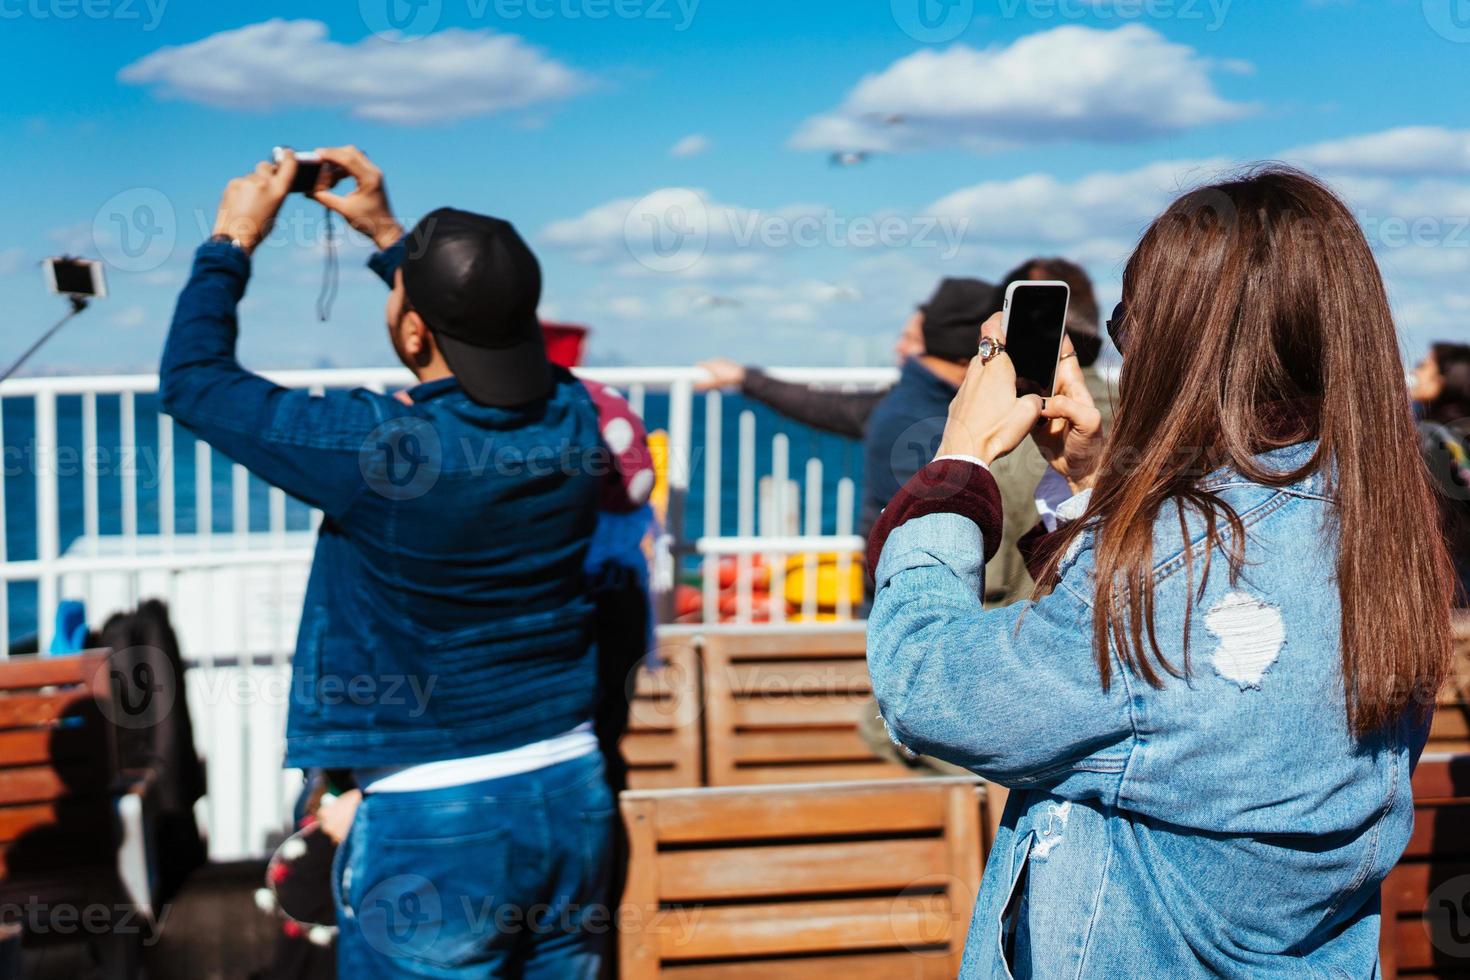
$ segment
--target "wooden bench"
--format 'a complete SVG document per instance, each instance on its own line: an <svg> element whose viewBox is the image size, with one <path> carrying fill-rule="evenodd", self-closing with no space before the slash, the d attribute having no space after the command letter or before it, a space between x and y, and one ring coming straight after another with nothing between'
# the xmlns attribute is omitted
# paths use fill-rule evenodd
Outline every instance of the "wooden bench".
<svg viewBox="0 0 1470 980"><path fill-rule="evenodd" d="M1456 636L1454 669L1450 681L1441 694L1431 730L1427 752L1470 752L1470 615L1463 615L1457 618L1455 629Z"/></svg>
<svg viewBox="0 0 1470 980"><path fill-rule="evenodd" d="M97 946L110 973L124 977L136 968L137 941L144 932L148 915L146 848L142 839L142 809L147 780L128 786L118 775L113 718L113 687L106 650L69 656L16 658L0 661L0 905L9 916L22 915L27 942L87 941Z"/></svg>
<svg viewBox="0 0 1470 980"><path fill-rule="evenodd" d="M1470 977L1470 753L1423 755L1414 776L1415 826L1403 858L1384 882L1381 951L1384 980L1400 978Z"/></svg>
<svg viewBox="0 0 1470 980"><path fill-rule="evenodd" d="M956 975L981 875L980 813L983 795L978 780L937 778L917 780L623 793L621 805L631 847L628 885L619 914L621 980L775 980L828 977L855 980L951 978Z"/></svg>
<svg viewBox="0 0 1470 980"><path fill-rule="evenodd" d="M864 629L858 628L753 629L737 631L711 631L703 635L707 777L710 786L909 778L913 772L899 764L878 758L859 735L858 725L864 711L873 711Z"/></svg>
<svg viewBox="0 0 1470 980"><path fill-rule="evenodd" d="M619 744L628 768L628 786L633 789L695 787L703 784L703 734L701 726L702 694L700 660L692 635L661 640L657 653L663 664L656 670L638 669L630 705L628 731Z"/></svg>

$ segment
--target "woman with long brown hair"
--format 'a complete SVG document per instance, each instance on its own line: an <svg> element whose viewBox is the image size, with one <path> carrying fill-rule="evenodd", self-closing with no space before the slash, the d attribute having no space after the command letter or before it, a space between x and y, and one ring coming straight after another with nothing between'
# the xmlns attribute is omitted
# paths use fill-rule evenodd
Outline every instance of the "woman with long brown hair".
<svg viewBox="0 0 1470 980"><path fill-rule="evenodd" d="M1366 977L1376 974L1379 884L1406 846L1413 818L1409 778L1450 656L1451 571L1410 412L1396 337L1381 278L1364 236L1348 210L1325 186L1301 172L1273 166L1185 194L1150 226L1125 269L1123 301L1109 326L1124 358L1114 425L1107 438L1070 358L1065 360L1056 398L1019 398L996 318L953 406L939 457L891 501L871 539L877 591L869 628L869 663L878 702L895 738L915 750L957 763L1013 789L987 868L966 951L963 977ZM1000 499L986 467L1030 434L1077 495L1058 511L1076 518L1048 537L1035 600L987 613L982 607L984 561L1000 536Z"/></svg>

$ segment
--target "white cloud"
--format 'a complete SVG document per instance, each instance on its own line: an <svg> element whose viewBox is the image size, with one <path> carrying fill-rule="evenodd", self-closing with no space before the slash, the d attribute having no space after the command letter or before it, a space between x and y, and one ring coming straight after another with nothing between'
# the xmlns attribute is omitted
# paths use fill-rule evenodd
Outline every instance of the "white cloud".
<svg viewBox="0 0 1470 980"><path fill-rule="evenodd" d="M1095 239L1116 240L1131 245L1146 226L1181 191L1215 177L1231 163L1222 157L1208 160L1161 162L1124 172L1098 172L1068 182L1042 172L1007 180L986 181L951 193L928 206L924 212L938 216L969 220L967 240L985 242L1022 242L1053 245L1073 245Z"/></svg>
<svg viewBox="0 0 1470 980"><path fill-rule="evenodd" d="M891 151L928 147L959 146L984 152L1013 146L1071 140L1118 142L1141 140L1210 123L1237 119L1255 112L1255 105L1228 101L1217 92L1210 73L1222 66L1186 45L1173 43L1151 28L1136 24L1109 31L1071 24L1024 37L1007 46L977 50L959 43L945 51L920 50L861 80L836 111L808 119L792 138L792 146L805 149ZM1233 60L1228 69L1239 73L1247 64Z"/></svg>
<svg viewBox="0 0 1470 980"><path fill-rule="evenodd" d="M111 325L125 329L136 329L146 325L149 321L147 310L142 305L131 305L115 312L110 318Z"/></svg>
<svg viewBox="0 0 1470 980"><path fill-rule="evenodd" d="M1289 150L1283 155L1286 159L1334 173L1385 176L1470 175L1470 130L1455 130L1431 126L1410 126L1369 134L1322 142Z"/></svg>
<svg viewBox="0 0 1470 980"><path fill-rule="evenodd" d="M702 134L691 134L677 141L669 151L672 156L680 158L686 158L700 155L708 151L712 145L710 140Z"/></svg>
<svg viewBox="0 0 1470 980"><path fill-rule="evenodd" d="M24 249L17 247L12 247L0 251L0 275L12 275L19 271L24 263L26 253Z"/></svg>
<svg viewBox="0 0 1470 980"><path fill-rule="evenodd" d="M266 110L297 107L341 108L360 118L403 124L443 121L516 109L570 96L586 88L591 80L516 36L484 30L446 30L404 44L372 35L351 45L331 41L327 26L320 21L275 19L215 34L189 44L162 48L121 69L119 80L153 87L160 95L231 109Z"/></svg>

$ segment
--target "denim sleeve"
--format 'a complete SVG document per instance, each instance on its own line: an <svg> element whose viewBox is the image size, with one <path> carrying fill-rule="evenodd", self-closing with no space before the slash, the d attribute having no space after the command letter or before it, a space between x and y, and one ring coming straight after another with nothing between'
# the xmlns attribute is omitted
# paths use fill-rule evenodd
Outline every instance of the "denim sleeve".
<svg viewBox="0 0 1470 980"><path fill-rule="evenodd" d="M374 253L368 260L368 267L381 278L391 290L394 285L395 273L402 263L406 254L406 234L392 245L385 249Z"/></svg>
<svg viewBox="0 0 1470 980"><path fill-rule="evenodd" d="M314 396L305 391L286 389L244 369L236 359L237 305L244 294L251 266L248 256L230 244L209 242L199 248L190 278L180 296L161 360L159 390L163 410L188 430L268 482L332 516L340 518L367 484L357 459L365 439L381 420L378 396L363 390Z"/></svg>
<svg viewBox="0 0 1470 980"><path fill-rule="evenodd" d="M1006 785L1023 785L1095 764L1099 771L1121 771L1133 734L1126 680L1115 671L1111 689L1104 691L1092 651L1091 610L1065 582L1047 597L988 611L983 608L984 549L981 529L970 518L954 513L934 513L908 521L890 532L876 571L876 595L868 626L868 659L876 700L891 731L908 748L952 762Z"/></svg>

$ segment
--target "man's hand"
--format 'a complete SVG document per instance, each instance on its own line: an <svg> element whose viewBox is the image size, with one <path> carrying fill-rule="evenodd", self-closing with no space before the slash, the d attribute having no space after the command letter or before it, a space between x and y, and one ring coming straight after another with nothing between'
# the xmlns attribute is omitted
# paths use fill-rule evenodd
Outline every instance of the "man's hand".
<svg viewBox="0 0 1470 980"><path fill-rule="evenodd" d="M356 811L362 800L362 793L358 790L351 790L329 802L324 801L318 812L318 819L322 830L335 843L340 844L350 830Z"/></svg>
<svg viewBox="0 0 1470 980"><path fill-rule="evenodd" d="M700 362L697 366L707 372L708 378L697 381L694 386L696 391L707 391L715 389L740 386L745 380L746 370L742 365L725 358L715 358Z"/></svg>
<svg viewBox="0 0 1470 980"><path fill-rule="evenodd" d="M393 215L381 170L354 146L321 149L317 151L324 161L335 166L324 166L313 196L320 203L343 216L351 227L372 239L379 249L386 249L398 241L404 233L402 226ZM352 192L344 196L331 193L330 189L345 177L351 177L357 185Z"/></svg>
<svg viewBox="0 0 1470 980"><path fill-rule="evenodd" d="M297 165L294 155L288 153L279 166L263 160L251 174L231 180L224 190L214 228L214 234L227 236L238 241L247 254L253 251L269 232L295 177Z"/></svg>

